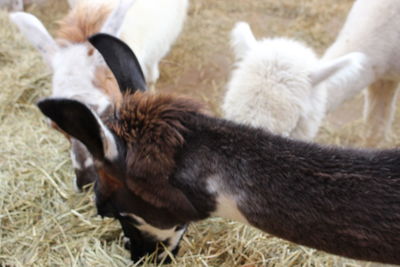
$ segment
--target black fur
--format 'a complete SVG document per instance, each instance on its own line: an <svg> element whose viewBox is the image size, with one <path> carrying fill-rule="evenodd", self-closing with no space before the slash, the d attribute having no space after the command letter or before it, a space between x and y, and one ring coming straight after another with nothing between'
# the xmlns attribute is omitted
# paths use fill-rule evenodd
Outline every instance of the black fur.
<svg viewBox="0 0 400 267"><path fill-rule="evenodd" d="M65 99L50 98L39 101L37 105L41 111L67 133L79 140L86 146L93 156L99 159L104 159L104 150L102 140L100 134L100 126L90 109L83 104L75 100ZM85 124L85 128L81 126Z"/></svg>
<svg viewBox="0 0 400 267"><path fill-rule="evenodd" d="M185 224L208 217L216 208L216 199L219 193L230 196L237 201L237 206L249 223L264 231L288 240L332 253L357 259L400 264L400 162L400 150L371 151L333 148L286 139L263 131L204 115L189 108L175 108L168 109L168 105L179 107L185 106L181 98L162 102L163 98L136 94L132 96L125 94L129 108L118 112L126 119L111 118L106 124L120 138L118 145L129 147L133 163L144 161L138 168L130 168L123 159L127 153L120 153L119 165L115 162L104 162L99 177L106 182L95 187L98 213L118 218L120 213L132 213L143 218L147 223L162 229ZM92 153L101 154L103 150L99 127L94 116L86 114L91 110L67 100L46 100L39 103L41 110L65 131L83 142ZM142 88L137 83L140 69L137 60L128 55L129 48L117 39L101 35L91 38L92 43L101 50L114 73L122 90ZM125 233L137 246L130 251L134 260L155 249L157 240L142 236L133 223L119 220ZM163 203L163 201L174 201L173 197L154 201L150 193L139 186L146 184L164 189L174 188L186 198L195 211L195 215L187 214L180 203ZM165 171L158 162L150 162L158 155L169 149L168 142L175 141L177 135L180 142L172 151L173 158L162 159L174 164ZM157 103L162 103L170 116L153 118L151 112L158 109ZM155 121L157 125L169 126L162 129L172 129L168 138L165 131L150 132L155 128L142 126ZM207 186L212 178L221 187L220 191L210 193ZM137 112L130 112L131 105L138 105L140 101L144 108ZM155 152L143 149L149 148L155 143L164 149ZM141 154L133 153L132 147L136 151L147 151ZM137 142L143 137L147 142ZM139 177L142 183L136 183ZM171 205L177 208L171 211ZM131 134L124 129L131 129ZM161 181L160 174L165 175Z"/></svg>
<svg viewBox="0 0 400 267"><path fill-rule="evenodd" d="M132 50L127 45L117 38L107 34L100 33L94 35L89 38L89 42L100 52L109 67L112 71L117 81L122 92L129 90L133 92L137 90L145 91L147 88L144 76L139 62Z"/></svg>
<svg viewBox="0 0 400 267"><path fill-rule="evenodd" d="M101 190L96 189L99 213L109 214L132 213L138 215L155 227L164 229L205 218L215 211L217 194L230 195L237 200L237 206L251 225L274 235L304 245L351 258L397 264L400 263L400 158L400 150L361 150L330 148L314 144L291 140L270 134L260 129L255 129L223 120L209 117L199 113L188 112L179 116L180 122L187 130L181 133L184 138L184 143L175 153L175 168L168 178L168 183L185 194L197 212L198 217L189 218L179 217L165 208L156 207L136 195L125 185L118 187L112 194L102 198ZM74 133L80 136L84 133L96 139L92 132L85 130L75 130L78 126L71 127L68 116L71 106L62 103L71 103L58 100L49 100L38 105L49 116L64 130L70 134ZM76 113L76 118L88 117L79 120L82 129L96 127L92 117ZM210 179L217 179L223 190L215 194L208 191L207 186ZM127 175L135 177L135 169L131 169L119 174L114 171L107 171L122 181L127 180ZM138 230L133 226L125 227L124 231L128 236ZM46 103L54 103L58 111L54 113L48 108ZM130 239L147 240L152 247L156 246L155 240L139 239L135 235ZM136 249L131 253L133 258L142 253L149 252ZM79 110L85 114L88 110L75 106L74 111ZM113 168L123 171L124 167ZM73 129L73 133L65 128Z"/></svg>
<svg viewBox="0 0 400 267"><path fill-rule="evenodd" d="M84 190L86 186L90 184L95 182L98 178L97 171L94 164L87 166L85 164L86 160L93 159L91 155L83 144L79 141L71 137L71 149L76 161L80 164L79 168L74 169L76 177L76 185L79 190Z"/></svg>
<svg viewBox="0 0 400 267"><path fill-rule="evenodd" d="M187 194L195 207L201 210L206 203L213 203L208 195L199 194L199 188L205 188L207 179L213 176L218 176L223 186L225 194L231 195L238 199L238 207L251 225L274 235L301 244L336 254L358 259L400 264L400 249L398 245L400 241L400 150L373 151L332 148L287 139L258 130L225 121L198 115L186 123L190 131L185 137L185 145L178 154L176 170L170 181Z"/></svg>
<svg viewBox="0 0 400 267"><path fill-rule="evenodd" d="M136 227L138 225L137 221L130 217L118 216L118 220L124 233L124 236L130 240L124 245L126 249L131 252L131 258L133 262L137 262L145 255L150 254L156 251L159 253L163 251L163 246L158 243L163 243L164 247L169 245L169 240L160 241L148 234L140 232ZM170 263L172 259L168 256L163 259L156 259L156 262ZM171 251L171 255L176 255L179 250L179 245Z"/></svg>

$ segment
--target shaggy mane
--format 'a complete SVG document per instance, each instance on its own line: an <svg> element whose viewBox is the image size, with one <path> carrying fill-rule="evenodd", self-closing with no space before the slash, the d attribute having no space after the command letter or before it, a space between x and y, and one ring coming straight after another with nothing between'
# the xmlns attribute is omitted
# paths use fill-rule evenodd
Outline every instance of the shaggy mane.
<svg viewBox="0 0 400 267"><path fill-rule="evenodd" d="M190 99L183 97L178 97L171 95L156 95L149 93L143 93L138 91L133 94L124 96L119 111L119 117L116 123L112 123L111 127L115 133L125 141L128 147L128 155L127 160L128 168L132 168L136 171L141 168L145 172L149 171L165 174L165 167L172 168L174 164L173 160L176 148L184 144L184 140L182 133L189 131L184 125L185 118L190 114L201 112L202 106L198 103ZM146 159L148 164L155 162L162 163L150 168L140 166L136 166L138 161Z"/></svg>
<svg viewBox="0 0 400 267"><path fill-rule="evenodd" d="M96 6L84 1L80 3L69 12L66 17L62 19L59 23L59 28L56 34L57 38L67 40L74 43L81 43L86 42L88 37L100 31L101 28L108 17L112 10L112 5L103 3Z"/></svg>
<svg viewBox="0 0 400 267"><path fill-rule="evenodd" d="M126 182L129 189L147 201L158 207L162 207L170 203L180 203L182 209L187 210L188 214L194 214L194 209L183 194L169 184L168 179L175 166L175 156L177 149L183 145L185 141L182 135L190 130L184 125L191 115L202 112L202 107L199 103L187 98L168 95L154 95L150 93L137 92L130 95L125 95L118 112L119 118L108 126L126 143L127 150L126 155L126 164L129 174ZM177 200L171 202L171 197ZM178 208L176 207L169 207L172 209Z"/></svg>

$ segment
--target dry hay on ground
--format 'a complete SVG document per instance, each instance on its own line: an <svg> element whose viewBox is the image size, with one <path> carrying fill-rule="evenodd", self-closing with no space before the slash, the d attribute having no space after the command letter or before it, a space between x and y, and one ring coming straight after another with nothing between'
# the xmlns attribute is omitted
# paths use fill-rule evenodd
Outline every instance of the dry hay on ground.
<svg viewBox="0 0 400 267"><path fill-rule="evenodd" d="M72 188L73 172L68 154L69 146L65 138L48 127L34 104L40 98L50 94L50 73L35 50L23 39L11 25L5 12L0 12L0 130L0 266L122 266L133 265L129 259L129 253L123 249L119 225L115 221L98 217L91 199L92 193L75 193ZM183 33L170 54L161 64L161 78L158 84L158 90L176 92L193 96L207 103L213 111L219 114L219 106L232 64L232 57L228 44L228 34L236 20L249 21L257 36L288 36L303 40L321 52L334 38L352 2L348 0L331 1L327 6L325 0L280 1L270 0L192 0L188 19ZM184 238L181 251L172 266L355 266L370 264L346 259L303 247L270 236L250 227L220 219L210 219L192 225ZM342 145L361 146L362 123L359 117L361 96L331 116L320 131L318 142ZM29 10L37 14L54 30L54 22L67 10L65 2L53 0L51 5L39 9L34 7ZM399 132L399 120L396 119L394 132ZM396 139L385 146L396 146ZM347 113L353 120L349 122ZM143 260L148 263L150 257Z"/></svg>

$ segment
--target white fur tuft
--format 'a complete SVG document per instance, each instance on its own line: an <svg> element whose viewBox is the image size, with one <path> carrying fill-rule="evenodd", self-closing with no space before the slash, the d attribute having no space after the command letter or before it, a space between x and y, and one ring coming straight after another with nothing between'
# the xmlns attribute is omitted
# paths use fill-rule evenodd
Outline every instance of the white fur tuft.
<svg viewBox="0 0 400 267"><path fill-rule="evenodd" d="M325 111L326 92L323 87L314 89L309 78L310 73L318 65L318 59L313 50L299 42L285 38L263 39L259 41L254 41L248 49L243 58L236 63L237 68L232 73L222 107L225 118L262 128L274 133L294 138L311 139L315 136ZM248 36L253 34L247 32L248 24L238 23L233 31L233 42L238 42L238 36Z"/></svg>
<svg viewBox="0 0 400 267"><path fill-rule="evenodd" d="M158 241L163 241L168 240L169 242L167 248L170 252L177 246L180 240L186 229L185 227L179 230L176 230L176 226L168 229L163 229L157 228L149 224L142 218L132 213L120 213L121 216L127 216L135 219L138 223L137 227L140 231L150 235ZM167 252L162 252L158 256L159 260L166 256Z"/></svg>
<svg viewBox="0 0 400 267"><path fill-rule="evenodd" d="M248 23L244 22L238 22L235 26L231 33L231 47L233 48L235 55L236 59L239 60L243 58L246 52L250 50L252 46L256 44L256 40L252 32Z"/></svg>
<svg viewBox="0 0 400 267"><path fill-rule="evenodd" d="M42 55L48 64L51 65L51 61L54 55L57 51L58 47L55 41L50 35L42 23L34 16L28 13L22 12L16 12L10 14L10 18L13 23L17 25L22 34L27 37L32 44Z"/></svg>

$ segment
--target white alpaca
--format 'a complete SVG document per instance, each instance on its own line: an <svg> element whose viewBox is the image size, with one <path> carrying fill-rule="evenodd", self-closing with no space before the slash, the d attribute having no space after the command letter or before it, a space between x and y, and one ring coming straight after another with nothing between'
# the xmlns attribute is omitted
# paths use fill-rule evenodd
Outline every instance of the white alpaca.
<svg viewBox="0 0 400 267"><path fill-rule="evenodd" d="M186 14L188 0L123 0L119 1L93 0L81 0L76 3L66 17L62 20L55 40L49 33L41 22L31 14L20 12L12 13L10 18L27 38L39 51L53 72L52 87L52 96L79 100L91 107L99 116L111 105L118 105L121 95L116 80L100 55L90 44L87 40L91 35L100 32L107 33L118 37L123 36L131 46L143 67L145 76L148 82L154 83L158 77L158 64L168 51L181 30ZM72 139L72 151L71 155L78 178L77 185L81 188L80 177L87 177L92 171L92 161L86 159L91 157L83 146Z"/></svg>
<svg viewBox="0 0 400 267"><path fill-rule="evenodd" d="M158 66L160 61L168 52L181 31L185 20L188 7L188 0L137 0L134 6L127 12L124 23L121 29L121 39L128 44L135 53L141 65L147 82L151 84L155 83L159 77L159 70ZM104 2L104 0L69 0L70 7L73 7L83 1L90 1L96 3ZM114 4L117 0L110 0L109 2Z"/></svg>
<svg viewBox="0 0 400 267"><path fill-rule="evenodd" d="M112 82L99 82L110 78L101 76L107 75L106 66L102 58L87 41L87 34L93 34L100 31L118 36L126 11L136 0L124 0L111 13L111 7L107 5L92 5L88 3L83 4L70 12L61 24L58 34L66 38L53 39L42 23L33 15L22 12L15 12L10 15L11 20L17 25L20 30L37 49L53 72L52 83L52 97L62 97L79 100L85 103L100 115L118 99L117 88ZM71 157L76 176L74 185L80 190L86 184L95 180L96 175L94 171L92 157L84 146L76 139L68 137L72 144ZM54 128L59 129L56 125L52 124ZM90 17L88 11L92 12Z"/></svg>
<svg viewBox="0 0 400 267"><path fill-rule="evenodd" d="M22 32L40 52L53 71L53 96L70 98L75 96L91 106L99 108L100 113L105 109L107 96L96 90L96 71L100 67L105 67L104 63L97 53L90 53L91 47L87 43L84 35L89 33L88 29L96 29L97 25L103 23L100 19L104 19L105 15L110 16L97 31L108 33L124 39L135 53L144 71L146 82L155 83L159 76L158 65L160 61L167 53L180 32L186 15L188 0L123 0L119 1L91 0L82 0L73 2L73 7L60 28L57 40L53 39L40 21L32 15L21 12L12 14L11 19L19 27ZM88 19L88 12L95 13ZM108 14L113 10L113 14Z"/></svg>
<svg viewBox="0 0 400 267"><path fill-rule="evenodd" d="M248 24L243 22L238 22L232 32L231 41L237 62L230 79L222 108L226 118L266 129L271 132L293 138L309 140L315 137L321 121L325 114L326 88L320 85L321 81L332 77L336 75L340 67L352 65L355 58L359 58L359 54L353 54L321 65L314 51L302 43L285 38L264 39L257 41L254 37Z"/></svg>
<svg viewBox="0 0 400 267"><path fill-rule="evenodd" d="M353 52L360 52L365 55L365 59L362 63L363 68L348 79L327 81L326 85L328 92L327 111L334 110L342 103L369 86L365 101L364 117L369 127L367 138L368 144L375 144L387 137L393 118L398 83L400 79L400 0L357 0L354 4L340 33L335 41L327 50L322 59L328 61Z"/></svg>
<svg viewBox="0 0 400 267"><path fill-rule="evenodd" d="M80 6L70 12L66 17L73 21L81 21L75 25L70 24L68 20L65 20L60 27L59 32L63 33L63 38L58 38L54 39L49 33L41 22L33 15L23 12L17 12L10 15L11 20L16 24L22 33L36 47L50 67L53 73L52 82L52 96L78 99L91 107L100 115L110 104L111 98L104 92L108 89L98 87L95 82L96 76L96 71L100 68L106 66L99 53L91 52L92 49L87 41L87 36L83 36L87 28L97 28L93 26L100 18L104 19L98 31L105 32L113 35L118 36L127 10L136 0L121 1L121 4L111 12L112 8L107 4L95 6L88 3ZM91 10L97 14L104 13L105 16L95 15L91 18L87 17L87 10Z"/></svg>

